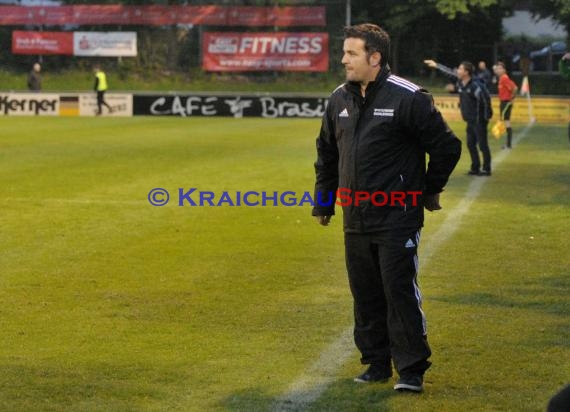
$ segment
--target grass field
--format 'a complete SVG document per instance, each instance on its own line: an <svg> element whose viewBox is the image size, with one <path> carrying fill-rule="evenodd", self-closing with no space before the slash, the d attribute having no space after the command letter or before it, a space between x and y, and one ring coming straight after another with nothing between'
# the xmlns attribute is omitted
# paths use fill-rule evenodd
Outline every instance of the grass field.
<svg viewBox="0 0 570 412"><path fill-rule="evenodd" d="M143 91L191 91L256 92L318 92L327 93L336 88L343 80L343 75L319 74L312 76L305 73L289 73L263 79L251 76L210 73L205 73L200 70L196 70L190 73L159 73L155 70L145 74L127 71L122 72L116 70L107 70L109 86L111 91L126 91L130 90ZM42 89L46 92L53 91L57 92L66 91L91 91L94 83L94 75L90 67L85 70L80 69L60 71L44 69L42 73ZM0 89L5 90L23 91L27 90L27 72L17 73L0 69ZM435 83L443 91L443 81Z"/></svg>
<svg viewBox="0 0 570 412"><path fill-rule="evenodd" d="M313 182L314 141L320 121L300 120L139 118L115 119L0 117L0 411L266 411L319 357L322 351L351 326L351 304L344 267L340 215L327 228L319 227L310 216L310 207L179 207L174 200L164 207L151 207L146 196L155 187L165 188L175 197L178 188L214 191L312 191ZM568 236L570 211L570 148L565 127L535 125L489 178L467 177L467 149L442 198L444 211L428 215L422 239L424 248L432 244L451 213L461 207L473 179L487 179L453 233L421 265L420 283L423 290L433 356L424 394L419 396L394 393L389 384L355 385L351 379L362 370L353 347L347 362L339 364L333 381L316 401L304 407L313 411L542 411L550 397L570 379L570 265ZM500 142L492 141L493 155L500 153ZM463 124L452 125L463 136Z"/></svg>
<svg viewBox="0 0 570 412"><path fill-rule="evenodd" d="M275 76L268 76L263 78L246 75L208 73L198 70L188 73L159 73L154 70L145 74L129 72L120 72L116 70L107 70L109 86L111 92L135 90L139 92L144 91L162 92L167 91L209 91L250 93L269 92L276 93L307 92L328 94L344 81L344 73L281 73ZM47 68L42 71L42 90L46 92L79 91L91 91L94 81L93 72L89 69L61 70L57 71ZM0 90L27 91L27 72L12 72L0 68ZM434 93L447 93L445 89L446 80L441 78L434 78L425 76L411 79Z"/></svg>

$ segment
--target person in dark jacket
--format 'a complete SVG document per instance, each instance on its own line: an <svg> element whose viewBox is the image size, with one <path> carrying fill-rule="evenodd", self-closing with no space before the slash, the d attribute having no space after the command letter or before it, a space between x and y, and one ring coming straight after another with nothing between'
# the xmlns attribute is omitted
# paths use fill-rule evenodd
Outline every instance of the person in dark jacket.
<svg viewBox="0 0 570 412"><path fill-rule="evenodd" d="M570 384L568 384L553 396L549 401L547 408L547 412L566 412L570 411Z"/></svg>
<svg viewBox="0 0 570 412"><path fill-rule="evenodd" d="M492 116L492 112L489 93L485 85L474 77L474 67L472 63L465 61L460 64L456 71L449 68L432 60L424 60L429 67L438 69L456 81L450 91L459 92L460 107L462 118L467 124L467 144L471 159L471 166L468 175L491 176L491 155L488 143L488 122ZM482 169L479 155L479 150L481 151L483 159Z"/></svg>
<svg viewBox="0 0 570 412"><path fill-rule="evenodd" d="M484 83L488 90L491 90L493 83L493 76L490 71L487 67L485 61L479 61L476 75L479 80Z"/></svg>
<svg viewBox="0 0 570 412"><path fill-rule="evenodd" d="M354 333L355 343L361 354L361 362L370 367L354 381L363 382L387 381L392 375L392 360L399 375L395 390L423 391L423 375L430 365L431 350L428 344L426 325L417 278L418 260L417 253L424 216L424 207L430 211L441 209L438 198L460 156L461 143L448 127L427 91L404 79L392 74L388 65L390 41L388 34L376 25L368 23L345 28L342 63L345 67L347 81L332 93L322 121L321 130L316 142L318 157L316 163L315 206L312 213L321 225L327 226L335 212L335 203L343 206L345 240L345 255L350 287L353 296L355 322ZM426 152L430 156L426 172Z"/></svg>
<svg viewBox="0 0 570 412"><path fill-rule="evenodd" d="M33 67L28 76L27 82L28 90L36 92L40 92L42 88L41 83L41 77L40 73L41 71L41 65L38 63L34 63Z"/></svg>

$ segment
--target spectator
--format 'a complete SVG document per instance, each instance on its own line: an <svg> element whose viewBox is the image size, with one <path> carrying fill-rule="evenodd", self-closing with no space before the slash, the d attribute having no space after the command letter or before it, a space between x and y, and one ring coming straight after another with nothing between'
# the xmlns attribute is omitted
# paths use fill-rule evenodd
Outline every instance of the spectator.
<svg viewBox="0 0 570 412"><path fill-rule="evenodd" d="M41 71L41 67L39 63L34 63L33 67L28 76L27 83L28 89L31 91L36 92L40 92L42 87L41 86L41 77L40 73Z"/></svg>
<svg viewBox="0 0 570 412"><path fill-rule="evenodd" d="M492 75L490 70L487 67L485 61L481 61L478 63L477 78L480 80L484 83L488 90L490 90L492 86L492 79L493 75Z"/></svg>
<svg viewBox="0 0 570 412"><path fill-rule="evenodd" d="M102 107L103 105L107 107L110 113L114 112L113 111L112 107L105 101L104 96L108 88L107 80L106 75L99 65L95 65L94 68L95 76L95 80L94 89L97 94L97 114L98 116L102 114Z"/></svg>

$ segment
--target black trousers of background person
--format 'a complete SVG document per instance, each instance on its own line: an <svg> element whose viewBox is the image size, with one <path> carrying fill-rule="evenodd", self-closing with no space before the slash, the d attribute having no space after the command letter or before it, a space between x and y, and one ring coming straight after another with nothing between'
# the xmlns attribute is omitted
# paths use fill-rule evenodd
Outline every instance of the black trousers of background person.
<svg viewBox="0 0 570 412"><path fill-rule="evenodd" d="M499 108L501 116L501 120L508 121L510 121L511 114L513 105L511 101L500 101L500 105ZM507 138L506 147L511 149L512 145L512 129L509 125L509 127L507 127Z"/></svg>
<svg viewBox="0 0 570 412"><path fill-rule="evenodd" d="M471 171L480 171L481 165L478 149L482 152L483 162L482 170L490 172L491 170L491 156L488 144L488 121L467 121L467 144L471 159Z"/></svg>
<svg viewBox="0 0 570 412"><path fill-rule="evenodd" d="M97 91L97 102L98 110L97 114L100 115L102 114L102 107L103 105L107 107L110 113L112 110L111 106L107 103L105 102L104 97L105 91Z"/></svg>
<svg viewBox="0 0 570 412"><path fill-rule="evenodd" d="M427 360L431 354L427 339L425 319L421 306L421 296L417 282L417 247L419 243L419 230L392 234L355 234L345 233L345 255L350 287L354 301L354 315L355 319L354 336L356 345L362 356L360 361L364 364L372 364L389 365L392 359L399 374L423 374L429 367L431 363Z"/></svg>

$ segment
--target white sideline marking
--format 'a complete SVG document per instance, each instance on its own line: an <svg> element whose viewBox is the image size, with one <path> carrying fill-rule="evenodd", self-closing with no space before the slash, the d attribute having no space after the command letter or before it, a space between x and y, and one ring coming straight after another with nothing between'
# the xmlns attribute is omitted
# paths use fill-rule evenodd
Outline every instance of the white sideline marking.
<svg viewBox="0 0 570 412"><path fill-rule="evenodd" d="M317 360L291 384L286 393L277 398L272 408L274 412L289 411L302 411L307 409L311 403L317 400L321 395L336 378L338 370L352 354L354 350L352 327L343 333L323 351ZM451 210L436 232L430 237L430 241L420 252L422 264L430 260L440 246L446 242L455 232L458 228L462 218L468 211L472 203L478 196L484 184L494 177L480 177L474 176L464 196L457 206ZM492 159L493 171L507 157L509 150L503 150ZM517 143L525 137L532 127L533 123L529 123L523 130L514 137L513 143Z"/></svg>
<svg viewBox="0 0 570 412"><path fill-rule="evenodd" d="M421 256L421 261L429 261L438 248L457 230L462 218L467 212L473 202L478 196L483 186L488 179L492 179L494 177L478 177L474 176L472 181L463 197L456 207L450 211L444 222L440 226L438 230L430 238L430 242L423 246L420 252ZM501 150L492 160L493 171L502 163L504 159L508 156L510 150ZM526 136L534 123L529 123L524 129L513 138L513 144L516 144Z"/></svg>
<svg viewBox="0 0 570 412"><path fill-rule="evenodd" d="M311 403L317 400L335 378L339 367L353 354L353 332L352 327L347 329L331 344L322 352L319 358L300 376L295 381L288 389L286 393L278 398L274 404L272 410L276 412L287 411L297 411L306 409Z"/></svg>

